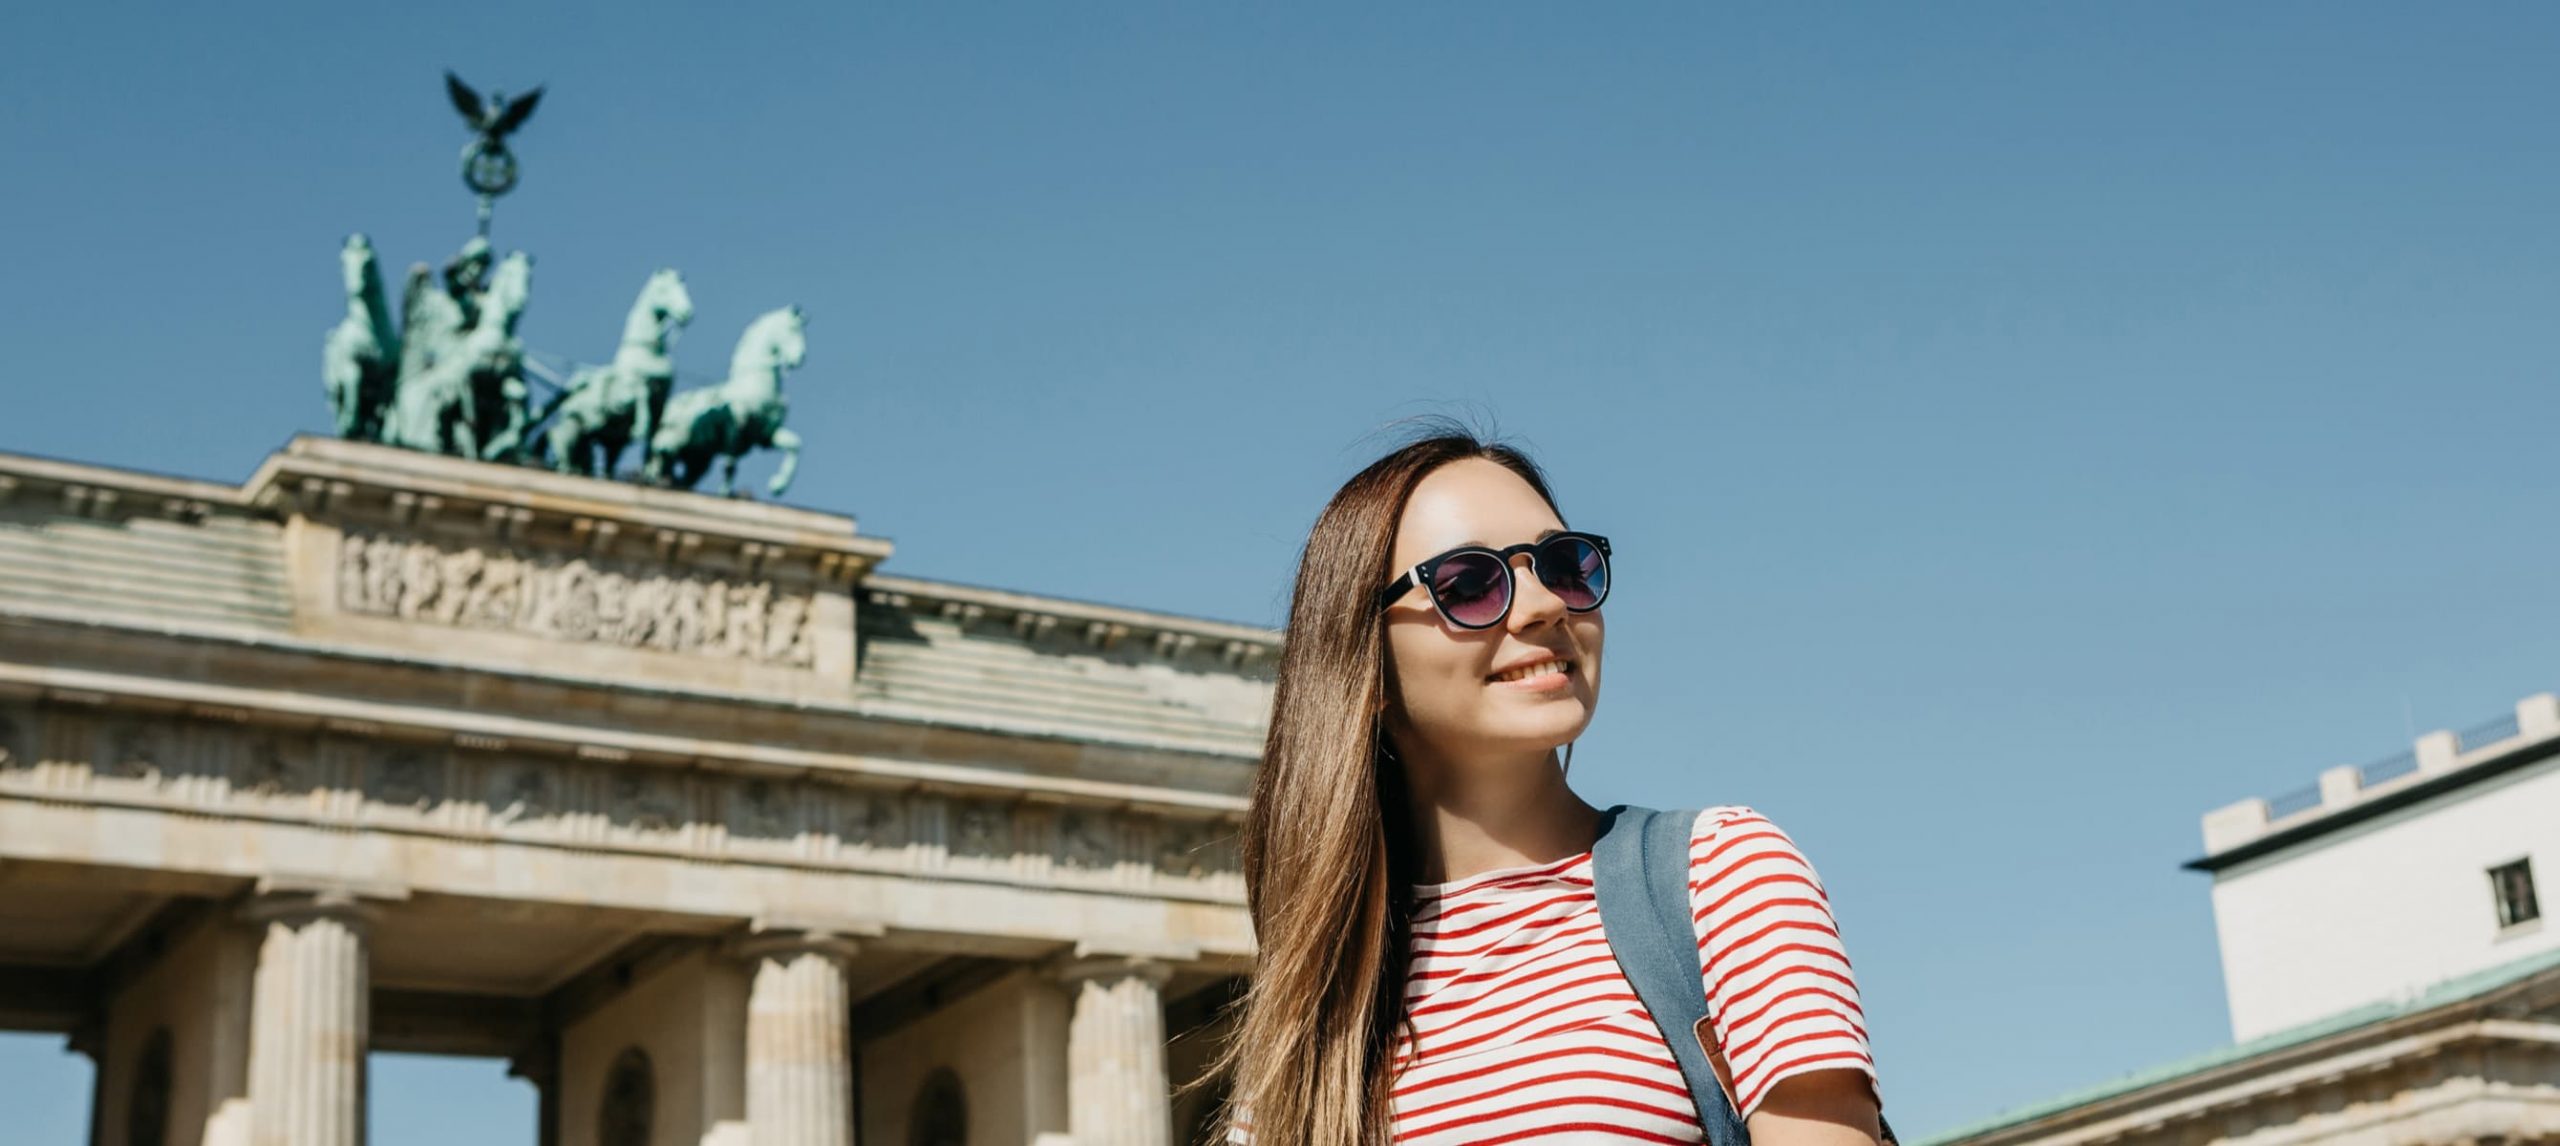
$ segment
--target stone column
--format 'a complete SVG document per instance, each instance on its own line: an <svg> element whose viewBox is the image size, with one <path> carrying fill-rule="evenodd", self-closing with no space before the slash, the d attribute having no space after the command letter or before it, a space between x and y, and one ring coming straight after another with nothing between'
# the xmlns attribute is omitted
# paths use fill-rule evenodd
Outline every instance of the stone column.
<svg viewBox="0 0 2560 1146"><path fill-rule="evenodd" d="M549 1030L540 1035L511 1059L508 1076L525 1080L537 1089L537 1146L557 1146L560 1133L560 1040L557 1030Z"/></svg>
<svg viewBox="0 0 2560 1146"><path fill-rule="evenodd" d="M110 1066L104 1049L105 1037L104 1024L94 1019L84 1023L70 1035L68 1049L90 1058L93 1064L93 1084L88 1139L89 1146L105 1146L105 1121L108 1108L108 1090L116 1079L111 1077Z"/></svg>
<svg viewBox="0 0 2560 1146"><path fill-rule="evenodd" d="M369 1022L368 912L351 895L334 892L264 892L251 901L244 916L264 926L253 984L249 1075L253 1146L359 1146L363 1139Z"/></svg>
<svg viewBox="0 0 2560 1146"><path fill-rule="evenodd" d="M1141 958L1093 957L1064 961L1052 971L1066 986L1072 999L1068 1051L1070 1132L1079 1146L1172 1146L1170 1084L1167 1072L1162 992L1172 969L1161 961Z"/></svg>
<svg viewBox="0 0 2560 1146"><path fill-rule="evenodd" d="M770 930L742 942L738 952L751 961L746 1040L747 1121L754 1146L852 1146L851 1069L846 963L857 950L855 943L827 932Z"/></svg>

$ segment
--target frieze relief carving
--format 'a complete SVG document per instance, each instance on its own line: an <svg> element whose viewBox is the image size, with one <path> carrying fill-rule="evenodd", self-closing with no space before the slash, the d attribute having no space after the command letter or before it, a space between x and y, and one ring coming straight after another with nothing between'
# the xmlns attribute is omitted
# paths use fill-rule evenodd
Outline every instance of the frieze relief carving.
<svg viewBox="0 0 2560 1146"><path fill-rule="evenodd" d="M443 785L443 755L418 746L398 745L383 748L373 759L366 787L368 796L374 801L391 806L418 809L427 808L441 796Z"/></svg>
<svg viewBox="0 0 2560 1146"><path fill-rule="evenodd" d="M160 805L219 816L225 808L337 825L395 811L415 830L570 847L601 843L710 861L809 863L831 868L1017 880L1034 884L1231 898L1242 893L1233 830L1223 823L1074 806L1032 808L1004 798L941 796L657 767L629 762L456 751L433 744L153 716L53 720L48 759L61 760L63 776L88 775L68 789L31 771L36 711L0 707L0 791L41 789L47 799L87 797L105 802ZM329 799L296 799L327 790Z"/></svg>
<svg viewBox="0 0 2560 1146"><path fill-rule="evenodd" d="M157 781L167 770L164 763L172 759L169 743L174 731L166 723L126 718L108 726L100 755L92 763L97 774L122 779Z"/></svg>
<svg viewBox="0 0 2560 1146"><path fill-rule="evenodd" d="M257 796L297 795L309 792L316 787L317 760L315 747L307 739L297 738L290 744L279 734L262 731L250 734L240 754L241 774L234 778L235 789Z"/></svg>
<svg viewBox="0 0 2560 1146"><path fill-rule="evenodd" d="M785 797L771 781L755 779L732 785L729 790L729 830L734 839L780 839L794 835L791 823L791 809L785 803Z"/></svg>
<svg viewBox="0 0 2560 1146"><path fill-rule="evenodd" d="M1090 869L1109 868L1119 860L1122 851L1112 831L1117 818L1087 812L1071 811L1060 815L1058 829L1061 859L1071 867Z"/></svg>
<svg viewBox="0 0 2560 1146"><path fill-rule="evenodd" d="M1014 851L1010 810L995 802L976 800L956 801L952 810L953 824L951 855L970 857L989 857L1009 855Z"/></svg>
<svg viewBox="0 0 2560 1146"><path fill-rule="evenodd" d="M1197 877L1209 874L1217 860L1211 849L1226 835L1210 824L1167 821L1158 826L1155 861L1158 871L1174 876Z"/></svg>
<svg viewBox="0 0 2560 1146"><path fill-rule="evenodd" d="M870 848L895 848L905 845L908 818L902 814L907 806L903 800L864 792L847 792L837 798L836 831L844 844Z"/></svg>
<svg viewBox="0 0 2560 1146"><path fill-rule="evenodd" d="M339 605L347 612L462 628L520 633L557 640L685 654L736 658L791 667L812 666L811 597L782 591L767 581L733 581L602 559L469 548L449 549L421 540L350 531L342 540L337 585Z"/></svg>
<svg viewBox="0 0 2560 1146"><path fill-rule="evenodd" d="M559 808L551 769L534 763L517 761L502 764L488 770L487 802L491 823L501 825L526 820L539 820L554 814Z"/></svg>
<svg viewBox="0 0 2560 1146"><path fill-rule="evenodd" d="M679 779L642 768L622 768L613 775L608 812L615 824L646 832L671 832L692 820L685 810L684 793Z"/></svg>

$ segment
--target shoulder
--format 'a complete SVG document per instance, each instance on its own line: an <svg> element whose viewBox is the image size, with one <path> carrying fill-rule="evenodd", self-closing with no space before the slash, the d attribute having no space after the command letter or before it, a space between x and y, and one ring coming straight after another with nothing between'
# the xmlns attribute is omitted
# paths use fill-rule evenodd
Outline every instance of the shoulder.
<svg viewBox="0 0 2560 1146"><path fill-rule="evenodd" d="M1774 822L1754 808L1744 805L1719 805L1698 811L1690 834L1693 868L1711 858L1725 860L1763 854L1804 864L1805 857L1792 838Z"/></svg>
<svg viewBox="0 0 2560 1146"><path fill-rule="evenodd" d="M1689 889L1704 939L1715 931L1719 916L1754 914L1754 908L1781 905L1812 908L1827 920L1830 914L1827 893L1811 861L1783 829L1752 807L1726 804L1701 810L1692 829L1689 860Z"/></svg>

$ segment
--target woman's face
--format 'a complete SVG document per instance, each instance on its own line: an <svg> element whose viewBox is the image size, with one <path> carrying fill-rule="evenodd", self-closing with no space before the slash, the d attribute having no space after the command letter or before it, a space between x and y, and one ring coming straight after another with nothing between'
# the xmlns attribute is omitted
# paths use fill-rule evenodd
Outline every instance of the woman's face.
<svg viewBox="0 0 2560 1146"><path fill-rule="evenodd" d="M1464 630L1447 624L1419 586L1398 597L1385 611L1391 673L1389 727L1408 751L1421 747L1452 763L1480 755L1552 750L1578 737L1596 709L1605 626L1600 611L1574 614L1530 571L1530 557L1525 553L1513 556L1513 602L1502 622L1485 630ZM1499 463L1471 457L1436 468L1418 483L1399 520L1392 550L1391 577L1449 549L1472 544L1501 549L1564 527L1557 515L1524 479ZM1496 679L1506 671L1549 659L1564 661L1564 673L1543 672L1520 680Z"/></svg>

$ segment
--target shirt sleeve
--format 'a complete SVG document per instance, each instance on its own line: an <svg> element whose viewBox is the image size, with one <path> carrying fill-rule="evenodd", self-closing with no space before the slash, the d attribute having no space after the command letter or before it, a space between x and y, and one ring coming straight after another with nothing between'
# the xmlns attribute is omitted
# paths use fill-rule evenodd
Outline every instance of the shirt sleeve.
<svg viewBox="0 0 2560 1146"><path fill-rule="evenodd" d="M1702 811L1693 829L1690 859L1690 896L1714 1032L1731 1070L1737 1113L1747 1119L1779 1080L1824 1069L1858 1069L1873 1083L1876 1076L1857 987L1825 892L1813 867L1783 830L1748 807L1730 806Z"/></svg>

